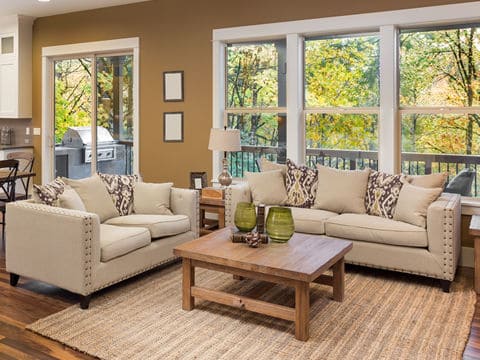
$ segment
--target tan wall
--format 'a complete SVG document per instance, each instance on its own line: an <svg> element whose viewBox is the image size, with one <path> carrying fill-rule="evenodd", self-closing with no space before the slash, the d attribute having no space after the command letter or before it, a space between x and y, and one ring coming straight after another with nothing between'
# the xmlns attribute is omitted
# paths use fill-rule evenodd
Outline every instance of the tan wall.
<svg viewBox="0 0 480 360"><path fill-rule="evenodd" d="M146 181L174 181L177 186L189 186L189 171L207 171L210 179L211 173L211 153L207 148L209 130L212 123L212 30L217 28L349 14L465 2L441 0L372 0L368 1L348 0L330 1L322 0L269 0L247 1L215 0L200 1L190 0L162 0L42 18L35 20L33 42L33 126L41 127L41 48L47 46L139 36L140 43L140 170ZM181 103L163 103L162 98L162 71L185 70L185 101ZM166 111L185 111L185 138L183 143L163 143L162 114ZM34 142L37 157L40 157L41 141L37 135ZM40 161L36 161L36 171L40 176ZM36 177L40 182L41 176Z"/></svg>

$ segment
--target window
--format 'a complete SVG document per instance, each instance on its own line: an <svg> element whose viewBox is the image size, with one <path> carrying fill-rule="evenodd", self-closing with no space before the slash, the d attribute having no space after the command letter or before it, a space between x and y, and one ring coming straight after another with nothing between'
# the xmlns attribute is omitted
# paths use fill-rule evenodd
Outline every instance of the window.
<svg viewBox="0 0 480 360"><path fill-rule="evenodd" d="M231 44L227 46L226 61L227 66L226 83L226 97L225 122L228 127L239 129L241 133L242 148L241 152L229 154L230 171L234 177L242 177L244 171L257 171L256 160L262 156L281 162L285 162L286 134L286 115L285 111L286 101L285 40L256 43Z"/></svg>
<svg viewBox="0 0 480 360"><path fill-rule="evenodd" d="M480 107L480 79L478 79L480 63L480 29L475 26L464 26L422 30L402 31L400 35L400 108L402 131L402 170L407 173L426 174L433 172L448 172L451 178L466 167L472 168L478 175L477 165L480 159L477 155L480 151ZM475 180L471 193L476 196L480 190Z"/></svg>
<svg viewBox="0 0 480 360"><path fill-rule="evenodd" d="M128 38L42 47L42 85L44 90L42 100L42 183L48 183L57 175L81 178L97 171L119 174L139 173L139 54L139 38ZM79 126L81 128L66 129Z"/></svg>
<svg viewBox="0 0 480 360"><path fill-rule="evenodd" d="M55 136L55 175L76 178L81 178L89 176L96 171L104 173L131 174L133 167L133 79L132 75L133 55L105 55L99 56L93 55L88 57L61 59L57 59L54 63L54 80L55 96L54 100L55 116L54 132ZM78 144L72 144L68 141L70 137L68 132L74 130L82 133L85 149L80 149ZM91 144L96 141L97 155L95 158ZM96 137L92 130L92 125L97 126ZM92 78L95 79L95 86L92 90ZM92 95L93 91L96 95L94 102Z"/></svg>
<svg viewBox="0 0 480 360"><path fill-rule="evenodd" d="M215 100L213 122L216 127L228 124L242 129L243 153L236 155L232 171L235 176L242 176L244 170L255 170L255 160L263 154L282 163L287 156L297 162L306 162L310 167L318 163L343 169L377 168L382 171L418 174L447 171L451 178L468 166L476 173L472 194L480 197L480 184L476 184L480 158L480 16L480 2L401 10L218 29L213 31L214 75L213 95ZM221 166L215 154L213 171L217 172ZM286 38L281 41L267 41L268 38Z"/></svg>
<svg viewBox="0 0 480 360"><path fill-rule="evenodd" d="M305 127L306 161L308 165L313 166L317 163L343 169L352 169L377 166L379 95L379 35L348 35L350 36L310 38L305 40L304 65L305 89Z"/></svg>

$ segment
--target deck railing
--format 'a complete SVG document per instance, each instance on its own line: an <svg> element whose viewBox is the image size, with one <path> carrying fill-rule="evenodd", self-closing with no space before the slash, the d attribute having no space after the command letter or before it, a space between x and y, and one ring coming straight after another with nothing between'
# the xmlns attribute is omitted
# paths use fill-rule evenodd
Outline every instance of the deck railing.
<svg viewBox="0 0 480 360"><path fill-rule="evenodd" d="M480 196L480 185L479 181L480 173L480 155L427 154L404 152L401 157L402 165L402 172L411 175L422 175L429 174L433 172L448 172L450 181L460 170L469 167L475 171L475 177L472 186L472 196ZM348 170L361 169L368 167L374 169L378 169L378 153L375 151L368 151L317 149L306 149L306 164L311 167L320 164L331 167ZM264 157L272 161L276 161L281 158L285 159L285 149L276 147L242 146L242 152L229 153L230 171L234 177L243 177L244 171L258 171L257 160Z"/></svg>

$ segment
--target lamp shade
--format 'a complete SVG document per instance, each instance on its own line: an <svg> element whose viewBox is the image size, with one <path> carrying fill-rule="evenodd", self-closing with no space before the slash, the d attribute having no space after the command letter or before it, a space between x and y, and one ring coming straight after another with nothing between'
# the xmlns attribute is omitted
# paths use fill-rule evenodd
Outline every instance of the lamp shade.
<svg viewBox="0 0 480 360"><path fill-rule="evenodd" d="M210 134L208 149L210 150L219 151L230 152L241 151L240 135L240 131L237 129L228 129L212 128Z"/></svg>

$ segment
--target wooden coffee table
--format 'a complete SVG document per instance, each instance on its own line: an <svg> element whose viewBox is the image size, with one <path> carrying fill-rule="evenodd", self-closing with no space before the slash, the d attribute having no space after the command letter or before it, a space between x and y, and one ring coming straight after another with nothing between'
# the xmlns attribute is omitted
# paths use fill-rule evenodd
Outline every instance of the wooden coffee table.
<svg viewBox="0 0 480 360"><path fill-rule="evenodd" d="M183 282L182 289L183 293L182 306L183 310L193 310L195 302L194 297L255 312L295 322L295 338L305 341L309 338L309 288L311 282L329 285L333 287L333 300L338 301L343 301L344 295L344 256L352 247L352 242L318 235L301 234L297 233L285 244L272 243L268 244L261 244L259 248L251 248L244 244L230 242L231 227L228 227L178 246L174 250L174 254L183 258ZM295 287L295 308L288 307L198 286L195 286L195 267L198 267L232 274L239 278L250 278ZM322 275L327 269L332 269L333 276Z"/></svg>

